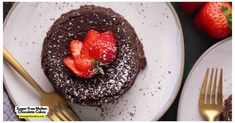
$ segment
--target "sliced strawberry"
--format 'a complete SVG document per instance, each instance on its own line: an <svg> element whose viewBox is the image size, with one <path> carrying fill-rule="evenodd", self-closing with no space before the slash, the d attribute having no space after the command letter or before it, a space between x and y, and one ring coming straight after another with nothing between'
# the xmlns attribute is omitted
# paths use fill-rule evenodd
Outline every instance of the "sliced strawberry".
<svg viewBox="0 0 235 123"><path fill-rule="evenodd" d="M71 52L73 57L75 57L79 56L82 48L82 44L83 45L81 41L77 40L73 40L70 44L70 52Z"/></svg>
<svg viewBox="0 0 235 123"><path fill-rule="evenodd" d="M115 38L113 37L115 37L113 33L111 31L107 31L103 33L102 32L101 37L107 41L112 42L110 43L115 43Z"/></svg>
<svg viewBox="0 0 235 123"><path fill-rule="evenodd" d="M84 41L84 43L90 44L91 43L96 39L99 37L100 37L100 33L98 31L91 29L92 30L88 31Z"/></svg>
<svg viewBox="0 0 235 123"><path fill-rule="evenodd" d="M82 67L84 68L83 66L77 67L74 61L73 57L68 57L64 59L64 62L65 64L73 73L82 78L91 78L94 74L93 69L92 67L88 67L88 66L87 64L87 69L82 70L78 69ZM84 65L88 63L84 62L83 62Z"/></svg>
<svg viewBox="0 0 235 123"><path fill-rule="evenodd" d="M88 45L83 45L81 52L81 56L84 58L91 58L90 53L89 55L89 51L90 45L88 48Z"/></svg>
<svg viewBox="0 0 235 123"><path fill-rule="evenodd" d="M78 68L76 66L74 62L74 59L73 58L69 56L70 57L65 58L64 61L65 65L74 73L79 76L80 73Z"/></svg>
<svg viewBox="0 0 235 123"><path fill-rule="evenodd" d="M88 70L92 71L94 68L94 64L95 60L91 58L83 58L80 56L81 57L76 57L74 61L75 61L75 64L79 70L84 71L88 71Z"/></svg>
<svg viewBox="0 0 235 123"><path fill-rule="evenodd" d="M86 37L85 37L82 50L83 54L85 54L87 57L89 55L89 51L88 50L91 46L94 41L99 37L100 37L101 34L97 31L92 29L93 30L88 31Z"/></svg>
<svg viewBox="0 0 235 123"><path fill-rule="evenodd" d="M87 49L86 53L87 51L91 57L96 58L101 62L104 63L110 63L115 59L117 50L116 43L114 36L114 35L111 31L107 31L103 33L100 36L95 39L94 40L91 44L89 44L87 48L85 45L84 49Z"/></svg>
<svg viewBox="0 0 235 123"><path fill-rule="evenodd" d="M111 31L107 31L103 33L99 33L98 31L94 30L89 30L85 38L84 43L78 40L73 40L70 45L70 51L72 55L64 59L64 62L66 66L78 76L82 78L90 78L96 74L99 73L104 74L102 67L105 63L110 63L115 59L117 50L116 43L114 36L114 35Z"/></svg>
<svg viewBox="0 0 235 123"><path fill-rule="evenodd" d="M101 37L95 41L92 45L89 50L89 52L91 56L92 57L97 58L100 62L105 63L110 63L115 59L117 51L116 43L112 43L112 41L105 40L107 39L105 38Z"/></svg>

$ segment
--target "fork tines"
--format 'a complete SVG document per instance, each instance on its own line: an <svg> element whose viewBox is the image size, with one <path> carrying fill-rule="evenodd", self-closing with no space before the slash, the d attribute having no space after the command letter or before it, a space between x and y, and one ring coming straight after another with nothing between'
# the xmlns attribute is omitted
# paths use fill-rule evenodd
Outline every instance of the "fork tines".
<svg viewBox="0 0 235 123"><path fill-rule="evenodd" d="M201 88L200 96L200 100L202 100L204 101L200 103L209 104L222 104L222 88L223 74L223 70L218 68L212 68L211 70L208 68L207 68L203 83L203 84Z"/></svg>
<svg viewBox="0 0 235 123"><path fill-rule="evenodd" d="M221 114L223 105L222 87L223 75L223 70L218 68L212 68L211 71L208 67L206 71L206 72L201 89L199 100L199 109L201 114L210 121L214 121L216 117L217 117Z"/></svg>

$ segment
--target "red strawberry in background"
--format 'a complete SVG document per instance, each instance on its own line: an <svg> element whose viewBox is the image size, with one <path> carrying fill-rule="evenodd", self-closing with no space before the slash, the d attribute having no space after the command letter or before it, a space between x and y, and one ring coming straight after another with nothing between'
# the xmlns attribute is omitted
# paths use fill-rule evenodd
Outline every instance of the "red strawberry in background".
<svg viewBox="0 0 235 123"><path fill-rule="evenodd" d="M81 41L77 40L73 40L70 44L70 51L72 55L64 59L65 64L73 73L82 78L90 78L96 74L99 73L104 74L104 72L102 68L102 66L110 63L115 59L117 50L116 43L116 39L115 41L114 35L111 31L107 31L103 33L99 33L98 31L94 30L90 30L87 34L83 43Z"/></svg>
<svg viewBox="0 0 235 123"><path fill-rule="evenodd" d="M216 39L220 39L228 37L230 34L231 36L232 16L232 8L229 2L208 2L203 6L197 15L194 19L194 22L195 26L207 34L211 37Z"/></svg>
<svg viewBox="0 0 235 123"><path fill-rule="evenodd" d="M196 11L201 7L204 6L202 5L206 3L204 2L178 2L179 5L185 14L190 14Z"/></svg>

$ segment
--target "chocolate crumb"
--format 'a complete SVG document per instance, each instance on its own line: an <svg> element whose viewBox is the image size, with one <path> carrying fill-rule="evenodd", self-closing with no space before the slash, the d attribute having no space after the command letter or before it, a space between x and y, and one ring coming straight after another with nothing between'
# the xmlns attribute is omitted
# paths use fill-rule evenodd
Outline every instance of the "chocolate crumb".
<svg viewBox="0 0 235 123"><path fill-rule="evenodd" d="M129 112L129 115L132 117L134 117L135 113Z"/></svg>

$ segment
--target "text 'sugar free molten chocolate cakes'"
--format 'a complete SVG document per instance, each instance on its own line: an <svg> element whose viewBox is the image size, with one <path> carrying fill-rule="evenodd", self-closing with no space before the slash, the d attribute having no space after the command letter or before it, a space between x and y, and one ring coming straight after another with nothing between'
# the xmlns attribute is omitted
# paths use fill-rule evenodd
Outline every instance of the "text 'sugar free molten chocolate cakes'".
<svg viewBox="0 0 235 123"><path fill-rule="evenodd" d="M46 75L56 90L60 94L69 101L79 104L83 105L100 106L101 104L113 101L119 97L123 94L133 85L140 70L145 68L146 64L146 60L144 54L143 47L135 32L134 28L120 15L112 10L112 9L100 7L92 5L85 5L76 10L71 11L62 15L62 16L57 19L48 32L43 44L42 57L42 67ZM83 41L88 31L93 29L101 32L112 31L114 35L116 42L117 51L115 59L109 64L103 68L104 73L95 75L90 78L83 78L78 76L70 69L64 64L64 59L71 55L70 49L70 45L71 41L76 40Z"/></svg>

